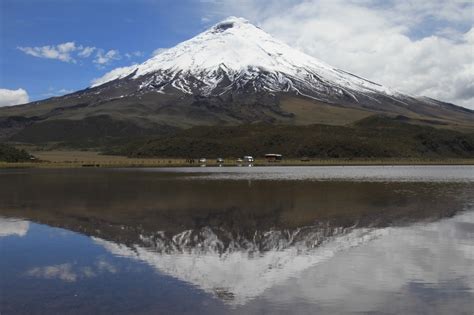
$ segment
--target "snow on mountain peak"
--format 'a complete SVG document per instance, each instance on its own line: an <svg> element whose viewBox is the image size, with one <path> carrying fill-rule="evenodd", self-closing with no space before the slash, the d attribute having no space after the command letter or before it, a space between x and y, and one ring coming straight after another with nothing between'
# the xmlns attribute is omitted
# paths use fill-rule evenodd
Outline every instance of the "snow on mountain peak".
<svg viewBox="0 0 474 315"><path fill-rule="evenodd" d="M232 17L218 23L206 31L189 40L182 43L155 56L138 67L134 78L159 70L180 70L194 73L206 70L213 70L223 66L229 69L237 71L251 67L262 68L271 71L293 72L295 66L303 66L309 62L311 57L305 55L276 40L268 34L248 22L244 19Z"/></svg>
<svg viewBox="0 0 474 315"><path fill-rule="evenodd" d="M213 26L213 29L217 31L223 31L229 28L231 28L237 25L246 24L250 24L250 22L249 21L245 19L240 17L231 16L218 23Z"/></svg>
<svg viewBox="0 0 474 315"><path fill-rule="evenodd" d="M333 93L349 93L348 90L367 92L382 92L386 94L394 94L389 89L332 67L281 42L243 18L229 17L194 37L160 53L139 65L115 69L95 81L93 87L118 79L131 76L134 80L149 74L157 73L153 79L142 84L141 88L147 87L152 83L161 86L167 83L177 89L189 94L196 93L197 89L204 94L212 94L212 90L223 80L222 71L229 80L244 80L237 85L242 86L265 72L265 80L257 85L265 90L274 92L291 90L302 95L314 91L321 93L325 91L330 87ZM190 83L189 76L195 77L200 84Z"/></svg>

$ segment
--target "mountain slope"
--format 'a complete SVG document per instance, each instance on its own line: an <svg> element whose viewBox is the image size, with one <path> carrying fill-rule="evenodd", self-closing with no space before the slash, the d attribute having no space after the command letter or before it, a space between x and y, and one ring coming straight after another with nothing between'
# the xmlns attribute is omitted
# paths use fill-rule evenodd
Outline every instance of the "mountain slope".
<svg viewBox="0 0 474 315"><path fill-rule="evenodd" d="M123 147L119 145L108 149L107 153L137 157L202 157L215 158L219 156L232 157L251 155L260 157L269 152L278 152L288 158L310 157L315 158L428 158L474 158L474 134L465 134L450 130L439 130L431 127L406 124L407 117L402 116L392 119L385 117L372 116L361 120L350 126L332 126L326 125L292 126L256 124L251 125L229 126L196 127L178 132L173 135L149 138L129 143Z"/></svg>
<svg viewBox="0 0 474 315"><path fill-rule="evenodd" d="M94 86L98 86L106 82L121 78L129 77L136 79L153 74L140 84L140 90L152 89L163 93L168 85L187 94L212 95L221 95L229 91L242 89L249 85L257 91L277 92L292 91L321 100L328 94L343 95L356 98L352 91L363 93L383 93L388 96L397 95L394 91L327 65L316 59L298 51L272 37L260 29L240 18L230 18L217 24L209 30L164 52L137 66L131 66L113 76L98 80Z"/></svg>
<svg viewBox="0 0 474 315"><path fill-rule="evenodd" d="M411 121L438 127L474 130L474 112L464 108L426 98L417 98L402 94L378 84L332 67L281 42L243 19L231 17L221 22L195 37L161 53L139 65L116 69L97 80L90 88L64 96L24 105L0 109L0 137L24 141L61 141L61 134L57 130L72 129L79 139L101 136L116 137L165 133L177 128L187 128L199 125L234 125L259 122L286 124L310 124L319 123L343 125L374 114L401 115L409 117ZM102 126L96 132L90 133L91 121ZM34 140L24 136L35 133Z"/></svg>

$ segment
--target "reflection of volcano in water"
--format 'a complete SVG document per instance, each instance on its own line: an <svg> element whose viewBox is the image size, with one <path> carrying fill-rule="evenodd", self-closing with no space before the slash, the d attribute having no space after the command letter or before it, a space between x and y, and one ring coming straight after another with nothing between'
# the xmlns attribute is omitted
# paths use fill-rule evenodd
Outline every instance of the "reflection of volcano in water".
<svg viewBox="0 0 474 315"><path fill-rule="evenodd" d="M278 181L254 180L250 188L246 180L202 180L197 174L195 179L183 178L183 174L101 170L84 170L80 172L46 171L37 170L34 174L0 177L0 215L9 218L20 218L81 233L89 236L112 253L147 263L162 273L192 284L235 305L244 303L275 285L298 275L310 267L332 257L335 253L371 240L391 231L393 227L419 222L433 221L454 215L472 201L474 187L471 182L448 183L300 181Z"/></svg>
<svg viewBox="0 0 474 315"><path fill-rule="evenodd" d="M93 240L113 254L138 260L148 264L160 272L192 284L218 297L231 304L243 304L250 299L259 295L267 289L292 277L296 277L300 273L310 267L328 259L338 252L371 240L381 235L388 233L389 229L380 229L362 228L358 229L335 227L312 226L293 230L257 232L252 240L241 237L232 238L232 234L219 229L204 228L198 231L190 230L168 237L164 231L150 236L141 236L142 242L131 246L127 246L97 238Z"/></svg>

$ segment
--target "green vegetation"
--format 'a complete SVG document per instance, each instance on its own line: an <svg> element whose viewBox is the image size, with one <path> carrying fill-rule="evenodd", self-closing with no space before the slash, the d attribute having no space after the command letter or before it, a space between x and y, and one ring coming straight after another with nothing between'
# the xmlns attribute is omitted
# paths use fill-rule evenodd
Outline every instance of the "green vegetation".
<svg viewBox="0 0 474 315"><path fill-rule="evenodd" d="M139 127L133 123L128 121L113 119L106 115L100 115L78 120L66 120L60 119L54 120L50 120L31 125L14 135L10 140L19 142L32 143L60 142L75 148L84 148L107 145L121 139L126 142L133 138L142 137L148 134L161 134L165 132L166 128L161 128L160 130L146 129Z"/></svg>
<svg viewBox="0 0 474 315"><path fill-rule="evenodd" d="M18 149L13 146L1 143L0 144L0 161L9 162L23 162L30 161L31 159L31 155L27 152L23 150Z"/></svg>
<svg viewBox="0 0 474 315"><path fill-rule="evenodd" d="M393 118L382 116L373 116L363 119L349 126L312 125L304 126L296 126L263 124L232 126L220 126L196 127L178 132L173 135L161 136L132 142L127 144L110 147L104 151L108 154L125 155L131 157L215 157L219 156L228 157L242 156L248 154L256 156L262 156L266 153L279 153L287 157L307 157L324 159L331 158L347 159L374 158L418 158L429 159L452 158L474 158L474 135L451 130L442 130L427 126L416 125L410 124L408 117L400 116Z"/></svg>

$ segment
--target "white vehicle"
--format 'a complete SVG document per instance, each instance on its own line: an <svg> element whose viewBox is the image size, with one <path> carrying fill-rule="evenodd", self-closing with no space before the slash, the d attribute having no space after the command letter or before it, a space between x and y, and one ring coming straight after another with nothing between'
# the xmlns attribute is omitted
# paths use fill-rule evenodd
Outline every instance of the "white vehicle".
<svg viewBox="0 0 474 315"><path fill-rule="evenodd" d="M207 162L206 158L200 158L199 161L200 164L205 164Z"/></svg>
<svg viewBox="0 0 474 315"><path fill-rule="evenodd" d="M254 162L254 158L251 156L244 156L243 158L243 162L248 163L252 163Z"/></svg>

